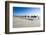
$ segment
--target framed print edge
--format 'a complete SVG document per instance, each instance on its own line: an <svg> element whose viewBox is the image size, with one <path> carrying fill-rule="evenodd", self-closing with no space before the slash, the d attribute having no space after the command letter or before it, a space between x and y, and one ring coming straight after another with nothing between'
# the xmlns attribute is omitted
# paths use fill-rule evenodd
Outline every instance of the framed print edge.
<svg viewBox="0 0 46 35"><path fill-rule="evenodd" d="M31 2L25 2L13 1L5 1L5 33L7 34L11 34L22 33L27 33L38 32L45 32L45 3L41 3ZM28 31L16 32L10 32L9 29L9 13L10 15L9 10L9 3L21 3L28 4L32 4L43 5L43 30L35 31Z"/></svg>
<svg viewBox="0 0 46 35"><path fill-rule="evenodd" d="M5 33L9 33L9 5L7 1L5 1Z"/></svg>

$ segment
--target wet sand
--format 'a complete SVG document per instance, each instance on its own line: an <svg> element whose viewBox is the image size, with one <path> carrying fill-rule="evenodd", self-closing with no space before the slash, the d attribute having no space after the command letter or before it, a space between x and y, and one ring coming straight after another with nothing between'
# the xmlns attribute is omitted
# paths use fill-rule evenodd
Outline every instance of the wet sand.
<svg viewBox="0 0 46 35"><path fill-rule="evenodd" d="M23 17L15 17L14 15L13 20L13 28L17 28L24 27L39 27L40 25L40 20L36 19L37 20L28 20Z"/></svg>

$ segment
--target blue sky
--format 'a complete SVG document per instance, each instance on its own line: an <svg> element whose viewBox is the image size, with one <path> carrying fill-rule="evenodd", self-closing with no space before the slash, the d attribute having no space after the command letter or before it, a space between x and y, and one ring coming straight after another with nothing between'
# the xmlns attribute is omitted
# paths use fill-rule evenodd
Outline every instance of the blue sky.
<svg viewBox="0 0 46 35"><path fill-rule="evenodd" d="M36 8L35 6L35 8L31 7L13 7L13 16L19 16L30 15L36 14L40 14L40 8Z"/></svg>

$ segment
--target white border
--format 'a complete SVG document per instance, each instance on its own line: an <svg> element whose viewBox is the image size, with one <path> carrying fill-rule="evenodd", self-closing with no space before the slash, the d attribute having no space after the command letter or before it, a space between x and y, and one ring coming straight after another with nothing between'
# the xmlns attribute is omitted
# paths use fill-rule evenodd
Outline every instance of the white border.
<svg viewBox="0 0 46 35"><path fill-rule="evenodd" d="M14 3L10 3L9 6L10 9L9 14L10 12L9 19L10 17L9 21L10 19L9 26L9 31L11 32L15 32L26 31L34 31L39 30L43 30L43 5L39 5L29 4L24 4ZM13 28L13 7L40 7L41 11L41 17L40 15L41 19L39 20L41 20L40 25L40 27L33 27L21 28Z"/></svg>

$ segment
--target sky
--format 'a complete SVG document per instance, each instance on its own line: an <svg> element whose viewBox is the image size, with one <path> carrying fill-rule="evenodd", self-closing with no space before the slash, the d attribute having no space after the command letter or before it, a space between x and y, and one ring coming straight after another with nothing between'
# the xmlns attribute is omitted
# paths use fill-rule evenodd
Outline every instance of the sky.
<svg viewBox="0 0 46 35"><path fill-rule="evenodd" d="M28 16L33 15L39 15L40 13L40 8L35 8L37 7L33 8L35 7L13 7L13 16L19 16L30 15Z"/></svg>

